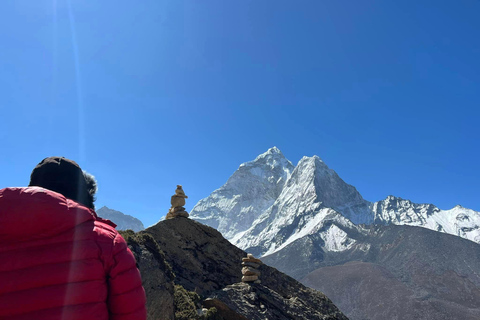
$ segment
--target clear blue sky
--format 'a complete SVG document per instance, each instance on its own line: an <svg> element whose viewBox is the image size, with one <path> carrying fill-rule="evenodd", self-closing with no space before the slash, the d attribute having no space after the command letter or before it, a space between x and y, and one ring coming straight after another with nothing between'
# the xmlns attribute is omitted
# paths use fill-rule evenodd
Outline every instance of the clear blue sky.
<svg viewBox="0 0 480 320"><path fill-rule="evenodd" d="M276 145L295 165L303 155L318 155L348 183L355 185L366 200L377 201L391 194L417 202L430 202L445 210L458 204L480 211L479 163L480 51L480 0L442 1L339 0L295 1L175 1L4 0L0 10L0 187L27 185L32 168L44 157L55 155L71 158L97 177L99 184L97 207L104 205L138 217L149 226L167 213L176 184L183 184L188 198L187 210L224 183L239 165Z"/></svg>

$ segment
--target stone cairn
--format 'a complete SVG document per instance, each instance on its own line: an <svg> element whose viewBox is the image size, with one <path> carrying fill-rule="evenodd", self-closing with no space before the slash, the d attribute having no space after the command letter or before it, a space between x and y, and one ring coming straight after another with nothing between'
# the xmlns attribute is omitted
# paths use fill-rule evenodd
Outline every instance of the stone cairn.
<svg viewBox="0 0 480 320"><path fill-rule="evenodd" d="M247 254L247 258L242 258L242 267L243 265L242 272L242 282L245 282L250 283L248 282L260 283L261 281L259 280L260 272L258 269L259 268L261 264L263 264L261 260L256 258L251 254Z"/></svg>
<svg viewBox="0 0 480 320"><path fill-rule="evenodd" d="M172 206L167 214L165 219L170 219L178 217L189 217L189 215L187 211L186 213L184 206L186 202L185 199L189 197L185 195L181 185L177 185L177 190L176 188L175 193L176 194L171 197L171 204Z"/></svg>

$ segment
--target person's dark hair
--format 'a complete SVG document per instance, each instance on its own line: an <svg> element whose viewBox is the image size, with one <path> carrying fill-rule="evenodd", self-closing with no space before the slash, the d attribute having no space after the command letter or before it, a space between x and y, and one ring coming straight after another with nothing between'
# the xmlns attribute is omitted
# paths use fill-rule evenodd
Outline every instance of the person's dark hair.
<svg viewBox="0 0 480 320"><path fill-rule="evenodd" d="M31 174L29 186L38 186L60 193L66 197L90 208L94 209L95 194L97 190L97 183L94 176L82 170L76 162L62 157L50 157L42 160L33 170Z"/></svg>
<svg viewBox="0 0 480 320"><path fill-rule="evenodd" d="M96 199L95 195L98 190L98 186L95 177L91 174L83 170L83 174L86 181L87 190L88 194L88 201L91 205L88 206L89 208L94 209L94 203Z"/></svg>

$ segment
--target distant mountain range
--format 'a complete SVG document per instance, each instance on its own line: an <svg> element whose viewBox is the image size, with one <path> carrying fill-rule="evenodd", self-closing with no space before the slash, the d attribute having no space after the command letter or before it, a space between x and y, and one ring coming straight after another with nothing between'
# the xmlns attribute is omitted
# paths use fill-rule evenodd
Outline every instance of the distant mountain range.
<svg viewBox="0 0 480 320"><path fill-rule="evenodd" d="M354 187L346 183L317 156L303 157L295 167L284 156L278 148L274 147L252 161L240 165L224 185L197 203L190 213L191 218L216 228L235 245L254 254L265 255L273 253L304 236L318 231L326 217L342 220L346 223L360 224L405 225L417 226L455 235L479 243L480 239L480 213L460 206L447 210L441 210L432 204L418 204L390 195L384 200L372 203L364 199ZM341 250L348 247L349 241L341 240L344 235L335 228L323 231L323 236L333 246L331 250Z"/></svg>
<svg viewBox="0 0 480 320"><path fill-rule="evenodd" d="M199 201L190 214L191 218L216 228L228 239L243 250L263 257L264 261L310 286L325 292L340 309L352 320L377 319L480 319L480 277L476 270L480 270L480 213L460 206L444 211L431 204L418 204L393 196L374 203L365 200L354 187L346 183L317 156L302 158L295 168L275 146L251 162L243 163L223 186L216 190L208 197Z"/></svg>
<svg viewBox="0 0 480 320"><path fill-rule="evenodd" d="M119 211L114 210L104 206L99 209L96 212L99 217L110 220L117 225L116 230L132 230L136 232L140 231L145 229L143 223L138 219L130 215L125 214Z"/></svg>

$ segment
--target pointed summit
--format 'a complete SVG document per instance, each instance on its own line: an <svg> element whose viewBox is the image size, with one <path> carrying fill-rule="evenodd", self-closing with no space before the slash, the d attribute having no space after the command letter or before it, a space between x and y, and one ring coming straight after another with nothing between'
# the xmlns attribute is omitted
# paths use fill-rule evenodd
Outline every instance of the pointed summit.
<svg viewBox="0 0 480 320"><path fill-rule="evenodd" d="M318 155L314 155L310 157L307 156L303 156L301 160L300 159L300 163L302 161L319 162L324 164L324 162Z"/></svg>
<svg viewBox="0 0 480 320"><path fill-rule="evenodd" d="M290 161L287 160L278 148L273 147L266 152L256 157L255 160L243 163L233 174L223 186L213 192L210 196L199 201L190 214L191 218L215 228L221 232L227 239L231 239L251 226L254 220L269 207L270 207L279 195L294 168Z"/></svg>
<svg viewBox="0 0 480 320"><path fill-rule="evenodd" d="M269 157L280 158L285 159L285 157L281 151L275 146L271 148L270 148L265 152L257 156L256 158L253 162Z"/></svg>
<svg viewBox="0 0 480 320"><path fill-rule="evenodd" d="M281 151L275 146L273 147L269 149L268 149L266 153L277 154L283 155Z"/></svg>
<svg viewBox="0 0 480 320"><path fill-rule="evenodd" d="M233 178L235 178L239 175L247 175L251 174L255 176L262 176L260 177L270 176L270 180L276 177L276 181L281 178L284 183L287 180L292 171L293 171L294 167L290 161L286 159L282 152L276 147L272 147L265 152L256 157L255 160L251 161L241 164L238 170L230 177L229 181Z"/></svg>
<svg viewBox="0 0 480 320"><path fill-rule="evenodd" d="M370 223L373 219L373 215L368 212L368 201L364 200L355 187L342 180L334 170L329 168L317 155L310 157L303 157L298 164L291 176L288 185L297 185L302 187L303 193L310 189L309 193L315 198L314 202L322 203L322 206L334 209L340 212L354 223Z"/></svg>

